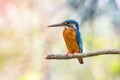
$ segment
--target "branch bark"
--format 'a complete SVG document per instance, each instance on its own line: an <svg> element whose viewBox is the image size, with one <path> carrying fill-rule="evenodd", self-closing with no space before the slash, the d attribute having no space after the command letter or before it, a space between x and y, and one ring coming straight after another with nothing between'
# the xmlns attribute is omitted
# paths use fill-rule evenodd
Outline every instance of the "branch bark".
<svg viewBox="0 0 120 80"><path fill-rule="evenodd" d="M69 55L66 57L65 54L49 54L44 58L49 59L68 59L79 58L83 57L81 58L87 57L91 57L101 55L105 55L109 54L113 55L116 54L120 54L120 49L109 49L107 50L99 50L87 52L82 53L78 54L77 53L73 55L75 56Z"/></svg>

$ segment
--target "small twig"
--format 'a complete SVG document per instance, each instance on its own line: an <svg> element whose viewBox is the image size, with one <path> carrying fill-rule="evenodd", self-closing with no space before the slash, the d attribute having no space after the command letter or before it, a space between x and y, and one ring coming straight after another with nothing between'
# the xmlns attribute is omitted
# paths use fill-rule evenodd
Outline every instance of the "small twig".
<svg viewBox="0 0 120 80"><path fill-rule="evenodd" d="M116 54L120 54L120 49L109 49L107 50L100 50L87 52L82 53L78 54L76 53L74 56L70 55L69 54L66 58L65 54L50 54L45 57L47 59L69 59L78 58L83 57L81 58L87 57L89 57L101 55L113 54L111 55Z"/></svg>

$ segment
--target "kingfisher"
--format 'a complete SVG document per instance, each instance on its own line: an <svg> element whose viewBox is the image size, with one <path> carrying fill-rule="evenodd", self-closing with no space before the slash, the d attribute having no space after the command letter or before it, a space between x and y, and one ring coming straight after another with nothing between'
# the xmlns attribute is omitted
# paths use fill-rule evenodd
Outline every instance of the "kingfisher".
<svg viewBox="0 0 120 80"><path fill-rule="evenodd" d="M82 53L83 51L83 42L80 31L79 30L79 24L76 20L70 19L72 20L66 20L62 22L57 24L50 25L47 27L64 27L63 34L64 39L66 44L66 46L68 50L68 53L67 51L66 56L68 56L68 54L72 54L74 56L75 53ZM82 58L78 58L79 63L82 64L83 64L83 59Z"/></svg>

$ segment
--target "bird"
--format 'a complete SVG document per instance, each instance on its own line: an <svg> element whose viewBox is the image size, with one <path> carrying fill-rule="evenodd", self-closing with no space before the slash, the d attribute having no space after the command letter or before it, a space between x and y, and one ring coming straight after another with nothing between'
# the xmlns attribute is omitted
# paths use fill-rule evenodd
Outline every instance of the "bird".
<svg viewBox="0 0 120 80"><path fill-rule="evenodd" d="M67 54L66 52L66 57L70 54L72 54L74 56L75 53L83 53L83 42L82 38L81 33L79 30L79 24L76 20L70 19L71 20L66 20L62 22L57 24L50 25L47 27L64 27L63 33L63 37L66 44L66 46L68 50ZM79 63L82 64L83 64L83 59L82 58L78 58Z"/></svg>

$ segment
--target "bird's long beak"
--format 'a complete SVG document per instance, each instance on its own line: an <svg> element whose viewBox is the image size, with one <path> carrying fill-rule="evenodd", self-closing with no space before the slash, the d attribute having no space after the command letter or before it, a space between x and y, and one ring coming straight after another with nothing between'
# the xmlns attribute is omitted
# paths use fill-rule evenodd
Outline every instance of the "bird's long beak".
<svg viewBox="0 0 120 80"><path fill-rule="evenodd" d="M57 24L50 25L47 27L60 27L65 26L61 23Z"/></svg>

